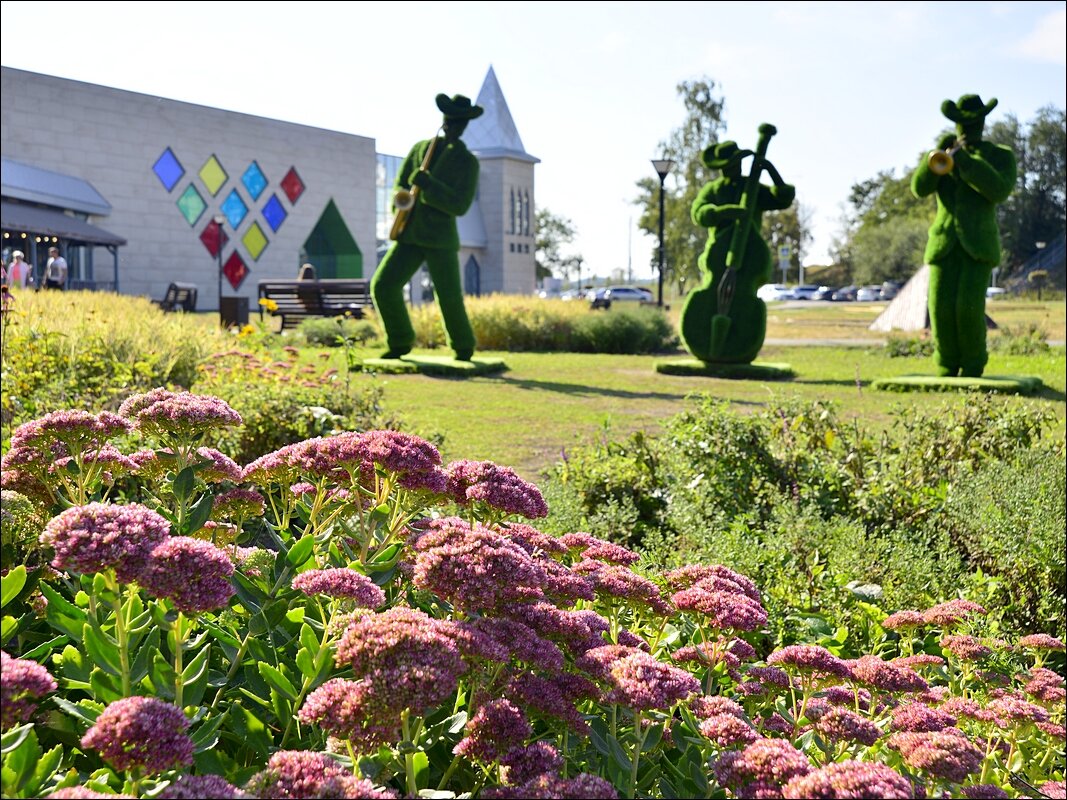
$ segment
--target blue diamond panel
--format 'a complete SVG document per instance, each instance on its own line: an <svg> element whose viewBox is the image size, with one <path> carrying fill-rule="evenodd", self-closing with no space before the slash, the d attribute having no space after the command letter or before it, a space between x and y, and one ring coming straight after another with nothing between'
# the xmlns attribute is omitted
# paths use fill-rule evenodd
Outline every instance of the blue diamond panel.
<svg viewBox="0 0 1067 800"><path fill-rule="evenodd" d="M236 190L232 190L221 206L221 211L225 214L233 229L237 229L247 214L249 209Z"/></svg>
<svg viewBox="0 0 1067 800"><path fill-rule="evenodd" d="M253 201L257 200L268 184L267 180L256 161L253 161L246 170L242 176L242 181Z"/></svg>
<svg viewBox="0 0 1067 800"><path fill-rule="evenodd" d="M157 160L153 166L153 170L157 177L168 192L170 192L186 172L172 151L168 146Z"/></svg>
<svg viewBox="0 0 1067 800"><path fill-rule="evenodd" d="M267 202L262 209L261 213L273 232L277 232L281 225L287 217L288 214L279 200L273 193L271 197Z"/></svg>

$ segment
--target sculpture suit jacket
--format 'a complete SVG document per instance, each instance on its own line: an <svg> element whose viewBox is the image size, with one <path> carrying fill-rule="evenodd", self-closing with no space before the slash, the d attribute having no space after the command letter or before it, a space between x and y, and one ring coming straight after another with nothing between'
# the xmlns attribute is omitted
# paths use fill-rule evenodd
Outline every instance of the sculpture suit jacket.
<svg viewBox="0 0 1067 800"><path fill-rule="evenodd" d="M476 195L479 176L479 162L460 139L449 141L440 138L428 169L430 182L419 189L418 200L398 241L407 244L458 251L460 245L456 219L468 211ZM425 140L414 145L398 171L395 189L411 190L411 177L420 169L431 140Z"/></svg>
<svg viewBox="0 0 1067 800"><path fill-rule="evenodd" d="M982 140L972 150L960 149L955 155L955 167L950 173L939 177L930 170L926 159L922 159L912 178L912 190L917 197L924 197L936 191L937 199L937 214L930 229L924 259L927 264L940 262L959 243L971 258L996 266L1001 256L999 232L996 217L996 206L1010 195L1016 180L1016 159L1011 149Z"/></svg>

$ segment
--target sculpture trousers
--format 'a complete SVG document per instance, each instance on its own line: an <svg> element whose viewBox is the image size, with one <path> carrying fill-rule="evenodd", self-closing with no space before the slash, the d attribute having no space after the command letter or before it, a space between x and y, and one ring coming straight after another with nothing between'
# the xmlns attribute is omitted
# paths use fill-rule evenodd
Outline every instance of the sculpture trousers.
<svg viewBox="0 0 1067 800"><path fill-rule="evenodd" d="M371 293L378 315L385 330L389 349L407 351L415 344L415 334L404 298L405 287L423 263L427 265L443 320L449 347L458 353L470 354L475 346L475 338L465 309L457 251L448 249L430 248L398 242L387 253L371 280Z"/></svg>
<svg viewBox="0 0 1067 800"><path fill-rule="evenodd" d="M947 256L930 265L930 279L928 301L932 333L936 349L934 359L942 376L980 377L987 362L985 300L993 265L973 258L958 243Z"/></svg>

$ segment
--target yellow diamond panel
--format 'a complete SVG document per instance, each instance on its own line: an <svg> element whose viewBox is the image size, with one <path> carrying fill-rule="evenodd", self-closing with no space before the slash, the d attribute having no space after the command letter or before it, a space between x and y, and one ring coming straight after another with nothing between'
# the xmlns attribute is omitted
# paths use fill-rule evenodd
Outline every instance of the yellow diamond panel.
<svg viewBox="0 0 1067 800"><path fill-rule="evenodd" d="M228 176L216 157L212 155L201 168L198 173L205 186L212 195L217 195L219 191L226 182Z"/></svg>
<svg viewBox="0 0 1067 800"><path fill-rule="evenodd" d="M243 236L242 240L247 250L254 260L258 259L269 242L258 223L254 222Z"/></svg>

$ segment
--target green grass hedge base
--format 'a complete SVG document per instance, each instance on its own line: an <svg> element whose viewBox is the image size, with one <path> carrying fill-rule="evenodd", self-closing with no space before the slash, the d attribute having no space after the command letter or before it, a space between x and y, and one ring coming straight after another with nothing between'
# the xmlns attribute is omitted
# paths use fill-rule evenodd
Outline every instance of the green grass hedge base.
<svg viewBox="0 0 1067 800"><path fill-rule="evenodd" d="M888 391L906 392L911 391L974 391L994 393L1023 394L1028 395L1039 391L1043 386L1042 380L1035 376L984 376L979 378L961 377L941 377L925 375L905 375L892 378L879 379L872 382L873 388Z"/></svg>
<svg viewBox="0 0 1067 800"><path fill-rule="evenodd" d="M672 375L710 377L728 379L755 380L787 380L796 376L790 364L762 362L742 363L735 364L712 362L704 362L697 359L682 359L655 363L656 372Z"/></svg>
<svg viewBox="0 0 1067 800"><path fill-rule="evenodd" d="M498 373L509 369L503 359L495 358L476 357L469 361L460 361L450 356L412 355L408 354L399 359L368 358L362 361L362 370L393 374L415 373L456 377L465 377Z"/></svg>

